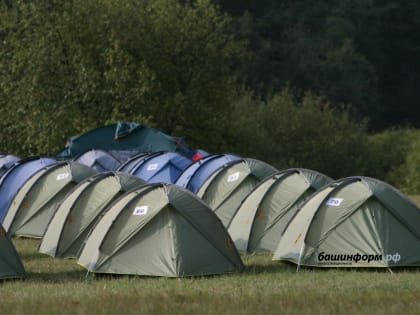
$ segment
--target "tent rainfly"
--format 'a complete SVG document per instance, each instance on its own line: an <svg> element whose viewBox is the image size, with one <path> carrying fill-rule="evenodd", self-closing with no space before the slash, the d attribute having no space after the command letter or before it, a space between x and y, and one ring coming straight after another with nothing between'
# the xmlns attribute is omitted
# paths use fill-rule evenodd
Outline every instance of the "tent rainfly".
<svg viewBox="0 0 420 315"><path fill-rule="evenodd" d="M113 201L126 192L145 183L143 180L128 174L117 172L103 172L88 178L79 184L63 199L49 223L43 236L40 244L39 251L54 257L78 257L84 241L91 230L106 209Z"/></svg>
<svg viewBox="0 0 420 315"><path fill-rule="evenodd" d="M141 152L175 151L186 154L189 150L182 138L174 137L168 135L157 129L148 127L134 122L118 122L118 123L100 127L78 136L71 137L65 147L55 156L59 159L70 159L81 153L94 148L112 152L114 156L121 157L120 160Z"/></svg>
<svg viewBox="0 0 420 315"><path fill-rule="evenodd" d="M321 267L381 267L420 266L420 209L404 195L392 186L376 179L365 177L349 177L334 182L321 189L308 200L287 227L274 253L273 259L290 261L298 265Z"/></svg>
<svg viewBox="0 0 420 315"><path fill-rule="evenodd" d="M211 209L191 192L173 184L148 184L127 193L114 202L92 231L86 241L78 262L91 272L100 273L127 274L173 277L209 275L231 272L241 272L244 268L242 261L228 233L220 221Z"/></svg>
<svg viewBox="0 0 420 315"><path fill-rule="evenodd" d="M113 171L117 169L121 164L119 160L110 153L106 151L97 149L93 149L80 154L73 159L74 161L85 165L90 167L94 169L98 172Z"/></svg>
<svg viewBox="0 0 420 315"><path fill-rule="evenodd" d="M4 229L0 223L0 279L20 278L24 278L26 275L21 259L18 254L12 242L8 236Z"/></svg>
<svg viewBox="0 0 420 315"><path fill-rule="evenodd" d="M285 228L301 206L314 192L333 180L328 177L313 170L298 168L294 168L278 172L260 182L246 198L237 210L228 228L228 231L239 250L253 253L265 251L272 252L276 249L276 247Z"/></svg>
<svg viewBox="0 0 420 315"><path fill-rule="evenodd" d="M96 171L89 167L75 162L58 162L39 170L30 177L19 189L14 197L3 221L3 225L9 236L15 235L36 238L41 238L50 219L56 210L57 206L70 190L78 183L84 179L96 173Z"/></svg>
<svg viewBox="0 0 420 315"><path fill-rule="evenodd" d="M240 157L232 154L216 154L212 155L209 155L201 159L196 161L188 166L180 175L177 179L175 183L177 185L186 188L192 192L196 193L210 175L221 167L229 162L241 159Z"/></svg>
<svg viewBox="0 0 420 315"><path fill-rule="evenodd" d="M144 180L149 183L156 183L160 182L167 183L174 183L185 168L189 166L192 162L191 160L180 154L175 152L160 152L149 155L134 165L129 173Z"/></svg>
<svg viewBox="0 0 420 315"><path fill-rule="evenodd" d="M48 157L43 157L36 156L23 159L18 161L10 168L7 171L1 178L0 183L0 221L3 222L5 216L11 204L12 200L17 192L24 183L35 173L41 169L49 165L57 162L56 160Z"/></svg>
<svg viewBox="0 0 420 315"><path fill-rule="evenodd" d="M197 196L203 199L215 212L225 226L228 226L236 210L250 191L262 180L278 171L277 169L270 165L259 160L244 158L245 159L235 160L225 164L220 167L210 175L197 192Z"/></svg>
<svg viewBox="0 0 420 315"><path fill-rule="evenodd" d="M14 155L6 153L0 153L0 176L2 176L8 169L14 165L14 163L22 159Z"/></svg>

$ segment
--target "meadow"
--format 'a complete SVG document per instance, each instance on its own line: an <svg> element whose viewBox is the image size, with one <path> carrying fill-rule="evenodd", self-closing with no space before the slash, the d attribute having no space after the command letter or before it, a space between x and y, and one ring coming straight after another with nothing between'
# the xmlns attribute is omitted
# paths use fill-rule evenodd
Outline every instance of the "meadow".
<svg viewBox="0 0 420 315"><path fill-rule="evenodd" d="M420 268L390 271L384 270L311 269L303 268L297 273L295 266L271 260L271 255L244 255L243 260L247 267L243 273L204 277L174 279L170 278L132 276L100 276L90 273L86 278L86 270L77 264L75 259L55 259L37 252L39 240L25 239L12 239L21 257L28 275L25 280L4 281L0 285L0 314L174 314L360 314L420 314Z"/></svg>

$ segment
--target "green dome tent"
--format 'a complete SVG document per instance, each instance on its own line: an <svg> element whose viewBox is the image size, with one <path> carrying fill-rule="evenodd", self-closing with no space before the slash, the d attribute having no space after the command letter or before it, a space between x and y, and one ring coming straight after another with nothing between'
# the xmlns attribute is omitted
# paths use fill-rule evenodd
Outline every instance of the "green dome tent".
<svg viewBox="0 0 420 315"><path fill-rule="evenodd" d="M301 205L317 190L333 180L328 177L315 171L306 169L289 169L275 173L262 181L248 195L237 210L228 228L228 231L232 238L238 250L247 252L274 251L287 224L296 213Z"/></svg>
<svg viewBox="0 0 420 315"><path fill-rule="evenodd" d="M43 236L40 244L39 251L54 257L78 257L84 241L87 236L106 208L110 204L124 193L146 182L134 176L118 172L104 172L88 178L75 187L62 201L49 223Z"/></svg>
<svg viewBox="0 0 420 315"><path fill-rule="evenodd" d="M54 213L57 206L71 189L84 179L96 173L96 171L89 167L75 162L57 162L41 169L35 173L20 187L10 205L3 221L3 225L9 236L15 235L36 238L41 238L44 232L48 222Z"/></svg>
<svg viewBox="0 0 420 315"><path fill-rule="evenodd" d="M99 149L108 151L118 158L122 161L135 154L143 152L174 151L185 154L188 152L188 148L182 138L173 137L168 135L157 129L148 127L134 122L118 122L118 123L100 127L92 130L81 135L70 138L65 148L55 155L59 159L68 159L73 158L77 155L92 149Z"/></svg>
<svg viewBox="0 0 420 315"><path fill-rule="evenodd" d="M258 160L247 158L235 160L223 165L211 174L198 190L197 195L212 208L225 226L228 226L236 210L247 195L260 181L278 171L276 168L264 162Z"/></svg>
<svg viewBox="0 0 420 315"><path fill-rule="evenodd" d="M148 184L125 194L110 207L92 231L86 241L78 262L91 272L100 273L129 274L172 277L210 275L231 272L241 272L244 268L242 261L227 231L212 210L191 192L173 184Z"/></svg>
<svg viewBox="0 0 420 315"><path fill-rule="evenodd" d="M4 229L0 223L0 279L19 278L24 278L26 275L21 259L18 254L12 242Z"/></svg>
<svg viewBox="0 0 420 315"><path fill-rule="evenodd" d="M290 261L299 265L322 267L379 267L420 266L420 209L403 194L393 187L381 181L365 177L349 177L332 183L320 190L307 201L287 227L274 253L273 259Z"/></svg>

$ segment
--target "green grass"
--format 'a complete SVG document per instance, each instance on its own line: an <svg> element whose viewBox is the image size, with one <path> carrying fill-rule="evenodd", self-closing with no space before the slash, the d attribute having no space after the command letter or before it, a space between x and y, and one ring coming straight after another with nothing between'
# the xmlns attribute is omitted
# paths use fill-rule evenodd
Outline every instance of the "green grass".
<svg viewBox="0 0 420 315"><path fill-rule="evenodd" d="M86 272L75 260L54 259L37 252L38 241L26 239L13 239L16 247L21 256L29 277L22 281L5 281L0 284L0 314L175 314L328 314L420 314L420 269L397 271L393 273L381 270L313 269L302 269L297 274L294 266L272 261L270 255L242 256L247 267L245 273L198 278L187 278L177 279L131 276L97 276L92 274L85 278Z"/></svg>

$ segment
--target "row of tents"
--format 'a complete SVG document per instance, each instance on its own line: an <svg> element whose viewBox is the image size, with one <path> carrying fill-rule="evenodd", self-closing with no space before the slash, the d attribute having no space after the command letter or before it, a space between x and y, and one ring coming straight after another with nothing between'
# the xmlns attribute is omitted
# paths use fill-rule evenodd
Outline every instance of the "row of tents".
<svg viewBox="0 0 420 315"><path fill-rule="evenodd" d="M207 154L201 150L201 157L195 161L183 154L173 151L127 154L125 160L102 148L80 152L70 159L63 161L48 157L35 157L14 161L11 167L4 166L5 171L0 180L0 217L4 230L0 235L10 248L8 256L20 260L10 241L10 236L41 237L39 251L57 258L74 257L91 272L178 277L243 271L244 267L239 252L272 252L273 259L292 262L298 266L335 267L391 267L420 265L420 210L416 205L394 187L376 179L364 177L352 177L336 180L313 170L295 168L280 171L264 162L231 154ZM0 273L7 278L11 271L2 270L0 261ZM10 261L6 266L15 266Z"/></svg>

